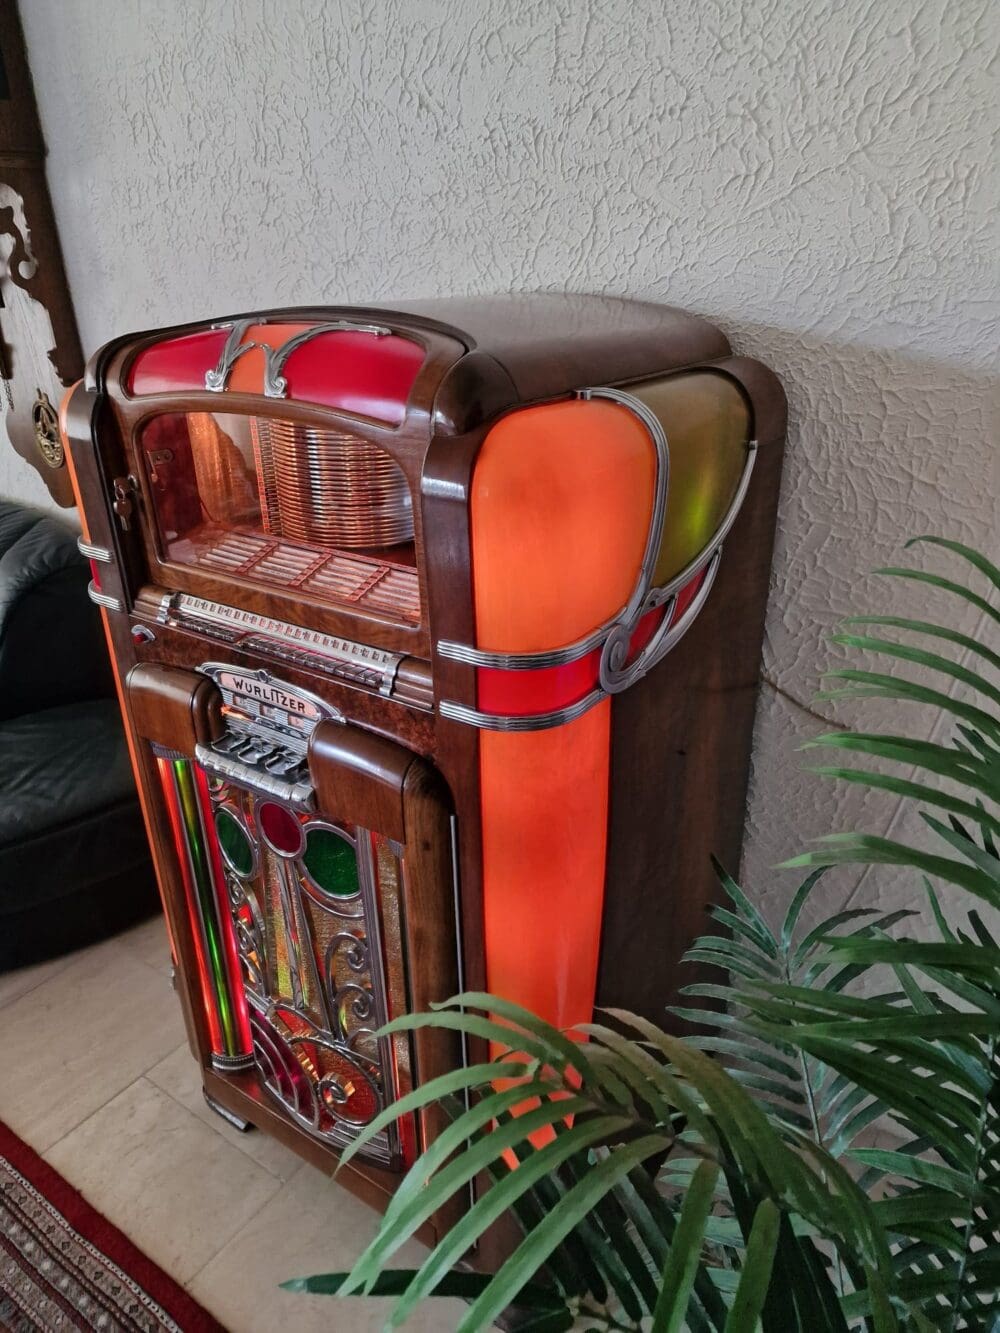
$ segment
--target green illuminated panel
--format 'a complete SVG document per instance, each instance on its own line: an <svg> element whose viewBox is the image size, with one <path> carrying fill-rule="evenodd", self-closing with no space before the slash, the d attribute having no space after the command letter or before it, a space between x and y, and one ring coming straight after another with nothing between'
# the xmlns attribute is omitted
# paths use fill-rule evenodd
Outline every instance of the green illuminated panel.
<svg viewBox="0 0 1000 1333"><path fill-rule="evenodd" d="M336 896L346 897L356 895L360 889L356 854L353 847L344 839L331 830L320 827L314 827L308 831L302 861L312 881L323 891Z"/></svg>
<svg viewBox="0 0 1000 1333"><path fill-rule="evenodd" d="M252 846L249 836L234 815L226 807L216 810L215 819L216 829L223 854L230 867L243 877L249 876L252 872L254 859Z"/></svg>

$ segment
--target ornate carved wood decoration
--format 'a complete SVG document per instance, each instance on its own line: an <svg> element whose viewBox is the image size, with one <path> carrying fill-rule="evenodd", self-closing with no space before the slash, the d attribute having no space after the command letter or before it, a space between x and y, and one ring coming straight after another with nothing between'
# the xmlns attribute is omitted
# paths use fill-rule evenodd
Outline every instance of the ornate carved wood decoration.
<svg viewBox="0 0 1000 1333"><path fill-rule="evenodd" d="M67 508L75 504L57 433L52 428L52 408L58 406L64 388L82 375L83 361L44 170L45 152L16 4L11 0L0 0L0 378L0 403L5 437L21 457L39 472L55 502Z"/></svg>

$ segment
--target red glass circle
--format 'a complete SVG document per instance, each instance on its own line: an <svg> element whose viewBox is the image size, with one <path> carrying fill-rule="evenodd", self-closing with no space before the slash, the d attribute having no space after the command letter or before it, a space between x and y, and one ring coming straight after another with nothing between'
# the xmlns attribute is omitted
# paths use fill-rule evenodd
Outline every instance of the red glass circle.
<svg viewBox="0 0 1000 1333"><path fill-rule="evenodd" d="M273 802L265 802L257 806L257 821L262 835L270 847L280 855L291 857L301 854L304 843L304 837L301 825L296 817L284 807Z"/></svg>

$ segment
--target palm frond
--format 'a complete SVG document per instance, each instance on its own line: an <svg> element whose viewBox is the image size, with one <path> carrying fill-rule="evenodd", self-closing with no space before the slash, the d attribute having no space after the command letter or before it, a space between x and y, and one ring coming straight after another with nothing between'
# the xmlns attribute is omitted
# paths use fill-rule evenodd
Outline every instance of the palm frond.
<svg viewBox="0 0 1000 1333"><path fill-rule="evenodd" d="M736 961L728 947L700 938L691 957L715 963L727 977L722 985L690 988L693 998L728 1001L724 1016L682 1011L721 1035L713 1042L747 1086L758 1088L769 1113L789 1139L801 1133L801 1091L808 1086L813 1138L862 1169L861 1184L885 1195L876 1206L893 1241L895 1295L916 1328L927 1318L936 1329L985 1329L1000 1317L1000 1117L997 1046L1000 1023L1000 952L977 910L968 911L966 928L946 922L933 885L942 883L995 909L1000 907L1000 717L1000 689L967 661L1000 670L1000 654L981 639L929 621L892 616L851 617L847 626L899 630L908 642L853 631L834 636L842 646L876 655L905 671L902 676L847 667L830 674L845 686L823 697L871 697L934 704L954 723L955 739L951 745L877 733L833 732L806 743L893 764L905 772L831 766L818 770L826 777L894 795L921 806L923 822L937 846L925 847L863 833L834 834L786 864L801 867L893 865L912 870L925 887L938 939L904 939L888 934L895 922L885 917L850 930L843 914L833 915L808 935L809 967L788 950L788 928L757 946L767 965L749 966L747 929L738 932L743 949ZM986 597L958 582L907 570L883 571L954 593L996 625L1000 616L990 599L1000 587L1000 571L989 561L960 544L928 539L960 556L988 579L993 588ZM893 976L900 989L862 998L840 992L866 970ZM897 1148L862 1147L856 1141L877 1124L903 1136ZM914 666L966 692L958 698L904 673ZM846 1298L845 1309L875 1317L869 1294ZM788 911L796 917L815 880L807 880ZM944 655L948 646L966 654L961 662ZM781 1059L781 1073L768 1066L775 1055ZM733 912L718 922L732 928Z"/></svg>
<svg viewBox="0 0 1000 1333"><path fill-rule="evenodd" d="M1000 652L983 637L925 619L873 615L849 618L835 642L878 658L885 671L845 667L832 672L826 698L878 698L935 707L953 726L951 743L857 731L828 733L806 744L837 751L837 763L819 770L827 777L917 804L928 845L858 832L835 833L787 864L811 868L775 929L736 882L717 867L727 901L685 957L714 974L687 987L673 1012L697 1029L683 1040L623 1010L567 1035L494 996L461 995L431 1014L397 1018L386 1033L436 1025L490 1040L495 1059L435 1079L378 1116L345 1154L347 1158L396 1116L439 1101L452 1122L403 1178L374 1239L350 1273L299 1280L299 1289L392 1294L396 1325L428 1294L460 1290L472 1303L458 1333L481 1329L514 1302L536 1333L569 1328L579 1316L588 1328L790 1333L865 1328L875 1333L984 1333L1000 1326L1000 951L980 907L1000 908L1000 685L986 673L1000 671ZM912 913L849 908L813 920L814 894L824 867L846 863L909 869L926 891L932 929L904 937ZM977 551L941 538L920 538L963 562L986 590L935 573L896 567L880 572L943 593L996 630L1000 569ZM416 1271L387 1275L384 1265L438 1208L485 1173L491 1181ZM454 1267L505 1210L511 1210L524 1238L494 1275L464 1275ZM938 898L939 884L974 906L949 921Z"/></svg>
<svg viewBox="0 0 1000 1333"><path fill-rule="evenodd" d="M822 868L808 876L794 894L780 926L774 931L723 867L715 863L719 881L733 908L714 907L709 912L715 922L742 942L736 955L732 939L718 933L701 936L683 957L685 962L711 965L724 975L719 982L697 982L683 987L680 994L703 1003L671 1006L671 1013L718 1035L692 1038L693 1043L722 1057L733 1080L762 1094L770 1118L791 1136L807 1132L819 1146L827 1146L837 1134L842 1144L846 1132L861 1133L868 1123L886 1113L885 1103L868 1094L850 1108L855 1118L845 1121L843 1100L838 1098L831 1071L818 1059L782 1039L781 1023L795 1024L794 1012L762 1029L742 997L758 988L783 993L786 987L799 988L810 1002L825 994L833 998L866 967L854 965L849 972L830 966L826 941L849 926L854 927L844 938L866 941L898 920L898 914L880 914L868 908L840 911L804 929L800 923L822 875ZM705 1001L717 1002L719 1009L709 1008Z"/></svg>
<svg viewBox="0 0 1000 1333"><path fill-rule="evenodd" d="M627 1319L707 1333L727 1327L733 1311L756 1311L763 1300L764 1328L789 1332L819 1326L804 1319L789 1324L782 1298L771 1296L770 1263L791 1264L810 1284L813 1296L838 1312L834 1322L822 1325L847 1332L820 1239L858 1249L872 1273L891 1274L890 1257L871 1205L846 1173L836 1176L831 1166L782 1151L782 1141L755 1099L711 1058L632 1013L613 1011L614 1023L588 1025L586 1048L532 1016L522 1026L517 1008L497 1002L503 1023L494 1015L492 996L460 995L434 1015L399 1018L386 1031L410 1030L443 1017L504 1042L495 1060L468 1070L466 1081L451 1078L443 1103L453 1122L404 1179L375 1237L350 1273L337 1282L337 1292L374 1294L388 1260L446 1199L487 1168L493 1184L398 1289L393 1322L402 1322L422 1299L438 1290L461 1258L503 1212L512 1208L525 1238L471 1304L459 1332L483 1328L510 1304L527 1305L540 1273L547 1273L553 1294L535 1312L558 1327L557 1317L611 1297ZM752 1258L754 1275L740 1278L733 1292L724 1292L712 1276L720 1264L719 1231L726 1218L715 1215L716 1179L724 1179L730 1206L728 1225L737 1240L726 1262L742 1273ZM657 1181L662 1160L679 1150L696 1161L683 1201ZM520 1084L495 1090L511 1069L510 1053L530 1048ZM441 1095L431 1084L410 1094L415 1108ZM532 1146L531 1137L539 1128L549 1128L550 1142ZM468 1109L457 1093L471 1090L476 1096ZM517 1163L512 1170L503 1155L513 1149ZM831 1289L820 1299L818 1277Z"/></svg>

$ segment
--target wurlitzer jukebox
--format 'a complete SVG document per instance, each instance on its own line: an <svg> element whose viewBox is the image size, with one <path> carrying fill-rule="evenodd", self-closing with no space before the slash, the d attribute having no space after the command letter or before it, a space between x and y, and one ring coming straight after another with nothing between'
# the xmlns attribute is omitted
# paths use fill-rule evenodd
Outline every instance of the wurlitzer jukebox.
<svg viewBox="0 0 1000 1333"><path fill-rule="evenodd" d="M161 886L189 1033L211 1103L231 1118L269 1129L321 1166L390 1100L464 1058L449 1034L376 1037L385 1020L466 989L487 989L525 1004L562 1026L590 1019L595 999L663 1018L679 960L715 891L709 853L737 864L784 427L784 395L771 372L732 351L711 324L669 308L597 297L537 296L275 311L121 338L98 352L64 408L64 431L76 476L94 600L103 609ZM431 1114L402 1119L355 1160L351 1185L377 1204L436 1127Z"/></svg>

